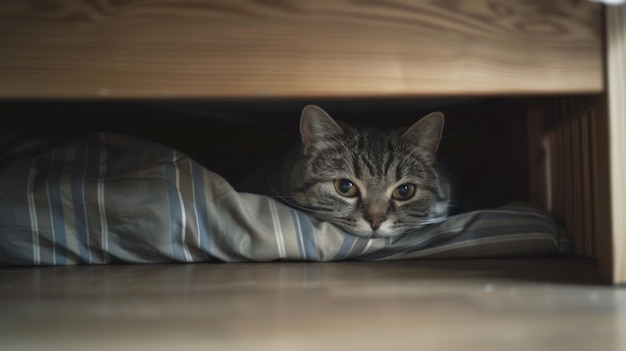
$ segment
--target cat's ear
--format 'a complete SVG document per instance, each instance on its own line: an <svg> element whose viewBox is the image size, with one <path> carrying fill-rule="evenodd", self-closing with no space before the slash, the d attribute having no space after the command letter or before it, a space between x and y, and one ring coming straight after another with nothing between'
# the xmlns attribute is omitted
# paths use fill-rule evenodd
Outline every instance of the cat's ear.
<svg viewBox="0 0 626 351"><path fill-rule="evenodd" d="M300 123L300 128L304 155L313 147L322 148L326 145L336 143L338 139L344 135L344 132L340 126L324 110L317 106L313 105L308 105L303 108Z"/></svg>
<svg viewBox="0 0 626 351"><path fill-rule="evenodd" d="M432 156L432 160L434 160L442 136L445 118L442 112L433 112L423 117L409 128L402 136L401 139L405 142L421 150L423 150Z"/></svg>

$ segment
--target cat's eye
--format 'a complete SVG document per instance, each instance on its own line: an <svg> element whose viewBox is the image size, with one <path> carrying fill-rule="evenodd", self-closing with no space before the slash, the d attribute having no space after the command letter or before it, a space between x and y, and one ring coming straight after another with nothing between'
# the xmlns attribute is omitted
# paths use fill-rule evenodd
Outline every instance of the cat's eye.
<svg viewBox="0 0 626 351"><path fill-rule="evenodd" d="M347 197L354 197L358 195L359 191L358 187L351 181L347 179L337 179L334 181L334 185L337 192L341 195Z"/></svg>
<svg viewBox="0 0 626 351"><path fill-rule="evenodd" d="M392 197L397 200L407 200L414 196L416 191L416 186L413 184L403 184L394 189L394 190L392 194Z"/></svg>

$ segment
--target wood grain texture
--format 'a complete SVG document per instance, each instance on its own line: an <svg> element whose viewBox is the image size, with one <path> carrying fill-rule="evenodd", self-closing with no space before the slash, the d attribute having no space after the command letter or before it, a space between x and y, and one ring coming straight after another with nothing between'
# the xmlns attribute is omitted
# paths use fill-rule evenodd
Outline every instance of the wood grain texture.
<svg viewBox="0 0 626 351"><path fill-rule="evenodd" d="M577 260L504 260L447 260L382 262L223 264L47 267L41 268L5 268L0 271L0 349L14 351L101 351L121 350L144 351L172 350L269 351L297 350L364 351L392 350L465 351L505 350L510 351L548 350L557 351L624 350L626 345L625 320L625 290L592 284L593 266Z"/></svg>
<svg viewBox="0 0 626 351"><path fill-rule="evenodd" d="M601 6L587 1L490 0L434 1L392 0L234 0L116 0L1 0L0 5L0 98L164 97L315 97L561 93L601 92L603 88L601 34Z"/></svg>
<svg viewBox="0 0 626 351"><path fill-rule="evenodd" d="M529 169L532 178L537 178L530 182L533 202L542 205L555 216L571 240L574 254L596 261L610 257L598 254L598 242L611 231L601 226L601 222L610 224L610 220L599 213L611 212L607 210L608 176L605 172L609 169L607 157L601 160L602 155L606 155L605 134L607 129L599 124L597 115L604 116L604 94L590 96L570 96L549 100L542 109L540 104L530 109L528 122L529 132L529 156L536 161L534 166Z"/></svg>
<svg viewBox="0 0 626 351"><path fill-rule="evenodd" d="M613 282L618 283L626 283L626 149L626 141L624 137L626 133L626 6L607 8L606 15L607 37L607 63L608 105L609 154L610 166L610 184L612 224L610 242L610 252L611 256L609 273Z"/></svg>

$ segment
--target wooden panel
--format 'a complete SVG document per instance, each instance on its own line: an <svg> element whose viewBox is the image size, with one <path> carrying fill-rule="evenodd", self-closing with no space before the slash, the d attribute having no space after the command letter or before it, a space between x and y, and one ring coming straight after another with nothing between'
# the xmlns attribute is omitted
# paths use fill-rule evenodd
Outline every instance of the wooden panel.
<svg viewBox="0 0 626 351"><path fill-rule="evenodd" d="M31 97L297 97L372 96L602 92L601 6L587 1L556 0L552 1L526 0L490 1L336 0L214 0L210 1L142 0L111 1L99 0L1 0L0 5L0 98Z"/></svg>
<svg viewBox="0 0 626 351"><path fill-rule="evenodd" d="M607 217L609 202L608 160L606 156L608 148L605 123L597 116L606 116L604 95L592 95L590 96L573 96L550 100L542 110L541 105L534 106L529 112L529 137L535 143L535 147L529 147L530 157L536 159L534 169L530 167L531 177L539 178L531 182L531 198L535 203L542 204L552 213L567 233L572 243L575 254L596 261L606 261L611 256L598 253L599 241L605 240L610 232L606 225L612 221ZM542 138L535 136L542 133Z"/></svg>
<svg viewBox="0 0 626 351"><path fill-rule="evenodd" d="M608 121L609 143L611 218L611 236L605 238L603 254L609 256L606 261L607 273L614 283L626 283L626 147L626 141L624 137L626 133L626 6L615 6L607 9L606 14L607 36L607 72L608 94Z"/></svg>

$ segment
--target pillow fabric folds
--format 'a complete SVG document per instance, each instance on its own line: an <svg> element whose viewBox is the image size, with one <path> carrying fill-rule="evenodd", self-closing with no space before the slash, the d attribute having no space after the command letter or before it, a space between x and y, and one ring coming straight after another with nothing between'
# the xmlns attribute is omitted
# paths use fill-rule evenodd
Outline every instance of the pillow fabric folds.
<svg viewBox="0 0 626 351"><path fill-rule="evenodd" d="M510 204L504 207L455 215L442 222L408 232L394 238L363 238L347 234L333 225L315 219L267 196L236 192L224 178L206 169L186 155L170 147L130 136L102 133L90 135L54 146L21 149L4 158L0 164L0 265L51 265L188 262L256 262L280 260L299 261L328 261L350 259L378 260L429 258L508 257L555 255L568 252L570 244L550 216L528 204Z"/></svg>

